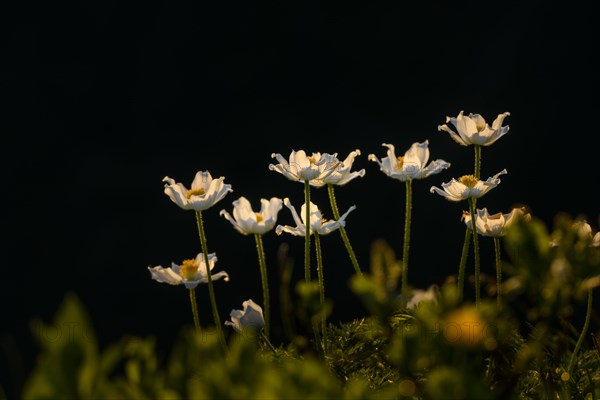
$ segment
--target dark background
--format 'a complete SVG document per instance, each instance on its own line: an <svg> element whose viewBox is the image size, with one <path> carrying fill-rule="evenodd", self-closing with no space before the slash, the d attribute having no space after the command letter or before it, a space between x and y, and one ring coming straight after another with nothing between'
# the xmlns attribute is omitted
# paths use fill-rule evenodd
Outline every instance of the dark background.
<svg viewBox="0 0 600 400"><path fill-rule="evenodd" d="M339 153L340 157L360 148L354 169L366 168L366 175L336 190L341 213L354 203L359 208L348 216L347 229L363 270L367 270L371 242L382 237L401 255L404 211L404 185L383 175L367 154L386 155L382 142L395 144L400 155L415 141L429 140L432 159L441 158L453 163L450 169L413 185L414 197L410 284L424 288L456 272L465 228L459 218L466 204L448 202L428 189L472 171L473 150L458 145L436 127L462 111L482 114L490 124L501 112L509 111L510 132L491 147L483 148L483 179L507 168L501 184L478 202L493 212L508 212L515 204L524 204L550 225L557 211L586 216L597 230L599 205L594 193L598 179L597 118L597 45L591 3L531 1L517 5L501 2L466 4L432 0L415 2L320 3L316 2L54 2L4 9L2 25L2 94L5 99L2 142L2 275L0 282L2 349L0 360L1 383L8 395L16 394L31 369L37 349L29 333L29 321L35 316L49 322L67 290L76 292L89 310L102 345L115 341L123 334L155 335L164 350L181 326L192 322L186 290L152 281L146 267L193 257L200 249L193 213L181 210L163 194L162 179L166 174L189 186L196 171L209 170L215 178L221 176L235 189L222 202L204 212L209 250L218 254L217 270L228 270L232 281L214 283L222 321L248 297L261 302L260 278L253 238L240 235L217 213L243 194L257 207L260 198L288 196L297 207L303 202L301 185L267 169L274 151L288 157L291 150ZM326 292L335 304L332 320L346 320L365 312L346 286L353 270L337 233L323 238ZM303 276L303 239L271 233L264 236L271 287L274 341L279 339L276 253L279 245L286 242L295 261L294 282ZM202 325L212 324L205 286L198 290ZM313 201L330 214L325 189L313 190ZM292 224L288 209L281 210L280 223ZM491 272L491 260L483 254L484 272Z"/></svg>

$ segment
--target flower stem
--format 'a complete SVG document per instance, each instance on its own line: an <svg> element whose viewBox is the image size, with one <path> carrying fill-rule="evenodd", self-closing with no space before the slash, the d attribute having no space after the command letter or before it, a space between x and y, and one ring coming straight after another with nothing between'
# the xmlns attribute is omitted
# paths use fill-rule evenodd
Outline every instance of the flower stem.
<svg viewBox="0 0 600 400"><path fill-rule="evenodd" d="M325 303L324 278L322 256L320 240L320 236L315 232L314 236L315 238L315 245L317 261L317 267L319 287L319 291L320 307L322 315L321 323L321 327L322 335L321 339L323 343L323 350L325 350L326 320L325 309L324 311Z"/></svg>
<svg viewBox="0 0 600 400"><path fill-rule="evenodd" d="M502 280L501 261L501 257L500 240L498 237L494 237L495 256L496 272L496 286L497 302L497 306L500 307L501 303L501 284Z"/></svg>
<svg viewBox="0 0 600 400"><path fill-rule="evenodd" d="M227 350L226 344L222 329L219 315L215 297L212 279L212 275L209 262L207 244L204 228L203 220L201 211L195 211L202 250L203 252L207 275L207 281L210 299L214 321L218 336L224 351Z"/></svg>
<svg viewBox="0 0 600 400"><path fill-rule="evenodd" d="M310 235L311 231L310 222L310 185L308 180L305 180L304 190L305 198L305 254L304 258L305 274L305 281L309 283L311 279L310 274Z"/></svg>
<svg viewBox="0 0 600 400"><path fill-rule="evenodd" d="M405 220L404 233L403 254L402 277L401 290L401 294L405 300L407 299L408 293L408 266L409 252L410 232L411 222L412 200L412 180L406 180L406 199Z"/></svg>
<svg viewBox="0 0 600 400"><path fill-rule="evenodd" d="M586 335L589 328L591 318L592 308L592 289L588 289L587 304L586 315L584 325L581 332L578 340L571 356L571 359L567 371L570 377L576 362L577 353L578 353L581 347Z"/></svg>
<svg viewBox="0 0 600 400"><path fill-rule="evenodd" d="M475 270L475 297L476 307L480 306L479 305L480 299L480 261L479 252L478 235L476 229L475 201L475 200L472 196L469 200L469 206L471 219L473 228L472 232L474 248Z"/></svg>
<svg viewBox="0 0 600 400"><path fill-rule="evenodd" d="M279 298L281 317L284 332L287 339L291 341L294 337L295 328L294 321L292 318L293 314L292 307L292 298L290 293L290 289L293 270L294 265L293 260L287 254L289 247L286 243L282 243L279 248L277 254L280 273Z"/></svg>
<svg viewBox="0 0 600 400"><path fill-rule="evenodd" d="M268 279L265 259L265 255L262 240L262 235L258 234L254 234L255 238L259 262L262 283L264 311L265 311L264 317L265 321L264 334L268 340L270 337L270 319L269 292Z"/></svg>
<svg viewBox="0 0 600 400"><path fill-rule="evenodd" d="M474 171L475 178L479 179L480 178L481 168L481 146L479 145L474 145L475 160Z"/></svg>
<svg viewBox="0 0 600 400"><path fill-rule="evenodd" d="M202 331L201 330L199 319L198 311L195 293L195 288L190 288L189 291L190 300L192 309L194 324L197 331L198 332Z"/></svg>
<svg viewBox="0 0 600 400"><path fill-rule="evenodd" d="M346 231L344 226L340 226L339 231L344 243L348 253L351 261L355 270L358 275L362 275L362 273L357 259L353 249L351 245ZM334 187L332 184L328 184L328 193L333 214L336 221L340 219L340 215L335 196L334 191Z"/></svg>
<svg viewBox="0 0 600 400"><path fill-rule="evenodd" d="M458 274L458 290L459 302L462 302L464 289L464 283L465 269L471 240L472 230L466 227L465 233L465 237L463 245Z"/></svg>
<svg viewBox="0 0 600 400"><path fill-rule="evenodd" d="M263 340L268 346L272 351L275 355L276 354L276 350L272 344L269 339L265 334L265 333L261 331L260 334L260 336Z"/></svg>

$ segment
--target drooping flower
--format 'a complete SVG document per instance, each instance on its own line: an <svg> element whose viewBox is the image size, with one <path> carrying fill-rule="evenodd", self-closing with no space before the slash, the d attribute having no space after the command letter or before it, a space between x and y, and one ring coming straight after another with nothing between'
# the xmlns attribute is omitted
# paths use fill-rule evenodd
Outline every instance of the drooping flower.
<svg viewBox="0 0 600 400"><path fill-rule="evenodd" d="M501 181L499 176L507 173L506 168L492 177L489 178L485 181L478 180L474 175L466 175L461 177L457 180L453 178L447 183L442 183L443 190L433 186L429 189L431 193L437 193L442 196L451 201L459 201L471 198L479 198L498 185Z"/></svg>
<svg viewBox="0 0 600 400"><path fill-rule="evenodd" d="M326 235L339 228L345 226L345 220L349 213L357 208L354 205L347 210L337 221L324 219L317 205L311 202L310 205L310 234L316 233L320 235ZM286 232L296 236L305 236L306 232L306 222L305 220L306 204L303 204L301 208L301 216L299 216L294 206L290 203L289 198L284 198L284 205L291 211L296 227L279 225L276 228L276 232L279 236L282 232Z"/></svg>
<svg viewBox="0 0 600 400"><path fill-rule="evenodd" d="M243 196L233 202L233 217L224 209L220 211L220 215L230 222L236 230L245 235L252 234L263 234L274 228L277 220L278 213L282 208L282 199L274 197L269 200L265 199L260 199L261 207L260 212L254 212L249 201Z"/></svg>
<svg viewBox="0 0 600 400"><path fill-rule="evenodd" d="M162 283L167 283L171 285L178 285L182 284L188 289L192 289L196 287L201 283L208 283L208 275L203 253L198 253L195 259L188 259L183 261L181 265L175 263L169 268L164 268L161 266L147 267L151 274L152 279ZM229 281L229 276L227 272L222 271L212 275L212 271L217 261L217 257L215 253L209 253L208 257L212 281L222 278L226 281Z"/></svg>
<svg viewBox="0 0 600 400"><path fill-rule="evenodd" d="M504 119L511 114L507 112L498 115L490 127L485 120L480 114L475 114L471 113L467 116L464 116L462 110L457 117L446 117L446 123L437 127L439 131L445 131L449 133L451 138L459 144L463 146L476 145L489 146L495 142L509 131L509 126L502 126ZM451 122L458 132L455 132L446 124Z"/></svg>
<svg viewBox="0 0 600 400"><path fill-rule="evenodd" d="M430 154L428 147L428 139L421 143L415 142L411 146L404 154L404 156L396 156L394 145L383 143L382 146L388 147L387 156L379 160L373 153L368 156L369 161L374 161L378 163L381 171L390 177L404 182L410 180L427 178L429 176L440 172L445 169L449 168L451 164L441 159L434 160L427 166Z"/></svg>
<svg viewBox="0 0 600 400"><path fill-rule="evenodd" d="M290 180L301 182L315 180L322 180L334 172L338 166L339 162L336 154L313 152L311 156L308 156L303 149L298 151L292 151L289 158L289 163L280 153L274 153L270 156L277 160L280 164L269 164L269 170L280 173Z"/></svg>
<svg viewBox="0 0 600 400"><path fill-rule="evenodd" d="M249 329L258 331L262 330L265 325L262 308L257 304L253 302L254 301L250 299L243 302L243 309L241 310L235 309L230 312L231 321L225 321L224 325L231 326L239 332L245 329Z"/></svg>
<svg viewBox="0 0 600 400"><path fill-rule="evenodd" d="M336 158L331 160L327 163L320 165L319 168L324 172L330 170L332 166L335 167L331 173L325 174L323 178L310 180L310 185L316 187L321 187L327 184L342 186L354 179L358 177L363 177L365 174L365 168L358 171L351 171L355 158L361 154L359 149L350 152L345 160L341 162ZM329 165L333 163L334 165Z"/></svg>
<svg viewBox="0 0 600 400"><path fill-rule="evenodd" d="M531 215L527 212L525 207L517 207L512 209L509 213L501 213L489 214L487 208L477 209L477 215L475 223L478 233L483 236L494 237L500 237L506 235L506 230L518 217L522 217L526 219L530 219ZM472 230L472 223L470 213L464 210L462 218L468 228Z"/></svg>
<svg viewBox="0 0 600 400"><path fill-rule="evenodd" d="M188 189L182 183L178 183L173 179L167 176L163 177L163 182L167 182L164 186L164 193L176 204L183 209L187 210L202 211L211 207L219 201L224 198L227 193L232 191L231 184L224 184L224 177L213 179L209 171L200 171L196 173L190 189Z"/></svg>

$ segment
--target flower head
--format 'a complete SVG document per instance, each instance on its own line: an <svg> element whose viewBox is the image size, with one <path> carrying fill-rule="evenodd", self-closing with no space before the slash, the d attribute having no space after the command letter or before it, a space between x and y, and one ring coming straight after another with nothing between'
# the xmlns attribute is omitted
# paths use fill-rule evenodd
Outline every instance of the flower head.
<svg viewBox="0 0 600 400"><path fill-rule="evenodd" d="M416 289L412 290L411 296L408 300L406 307L409 309L413 309L417 307L421 302L426 301L433 302L437 302L438 297L439 293L439 287L436 285L432 285L426 290L420 289Z"/></svg>
<svg viewBox="0 0 600 400"><path fill-rule="evenodd" d="M356 205L351 207L342 215L338 221L324 219L319 209L314 203L310 202L310 234L316 233L320 235L325 235L330 233L335 230L345 226L345 220L350 212L356 209ZM293 235L305 237L306 232L306 223L305 219L306 211L306 204L303 204L301 208L301 217L297 214L295 207L290 203L289 198L284 198L284 205L291 211L296 227L278 225L276 228L276 232L279 236L284 231Z"/></svg>
<svg viewBox="0 0 600 400"><path fill-rule="evenodd" d="M291 180L300 182L316 180L322 180L334 172L340 162L337 158L337 154L319 153L313 153L310 157L302 150L297 151L292 151L289 158L289 162L280 154L273 153L271 157L276 159L280 164L269 164L269 169L280 173Z"/></svg>
<svg viewBox="0 0 600 400"><path fill-rule="evenodd" d="M457 180L453 178L447 183L442 183L443 191L437 187L433 186L429 189L431 193L437 193L442 196L451 201L461 201L473 197L478 198L483 196L490 190L496 187L501 182L499 176L507 173L506 168L492 177L488 178L486 181L482 181L476 178L472 175L466 175L461 177Z"/></svg>
<svg viewBox="0 0 600 400"><path fill-rule="evenodd" d="M248 329L260 331L265 325L262 308L257 304L253 302L254 301L250 299L243 302L243 309L239 310L235 309L230 312L231 321L225 321L225 325L233 327L238 332L244 329Z"/></svg>
<svg viewBox="0 0 600 400"><path fill-rule="evenodd" d="M250 202L243 196L233 202L233 217L225 210L220 210L220 215L225 217L239 232L245 235L252 234L263 234L273 229L276 223L278 213L282 208L282 200L273 196L270 200L261 199L261 208L259 212L254 212L251 207Z"/></svg>
<svg viewBox="0 0 600 400"><path fill-rule="evenodd" d="M232 191L231 185L224 183L224 176L214 180L208 171L200 171L196 173L190 189L188 189L183 184L175 182L172 178L165 176L162 181L167 183L164 186L164 193L176 204L183 209L188 210L202 211L211 207L219 201L224 198L227 193Z"/></svg>
<svg viewBox="0 0 600 400"><path fill-rule="evenodd" d="M477 209L477 214L475 223L478 233L483 236L496 237L500 237L506 235L506 230L517 218L522 217L526 219L526 220L531 218L530 214L526 211L525 207L520 207L516 208L513 208L510 212L505 214L501 213L489 214L487 208ZM468 228L472 230L472 223L470 213L465 211L463 214L462 218Z"/></svg>
<svg viewBox="0 0 600 400"><path fill-rule="evenodd" d="M341 186L360 176L362 178L365 174L365 168L358 171L351 171L354 159L362 153L357 149L349 153L349 154L345 160L341 162L336 158L320 166L323 171L329 170L331 166L329 164L333 163L335 167L331 173L320 179L314 179L310 180L310 185L316 187L321 187L327 184L329 184Z"/></svg>
<svg viewBox="0 0 600 400"><path fill-rule="evenodd" d="M439 131L445 131L449 133L452 139L462 146L474 145L489 146L495 142L509 131L509 126L502 126L504 119L511 114L507 112L498 115L490 127L481 115L471 113L467 116L464 115L462 110L457 117L446 117L446 123L437 127ZM457 132L454 132L447 124L450 122L455 127Z"/></svg>
<svg viewBox="0 0 600 400"><path fill-rule="evenodd" d="M195 259L184 260L181 265L173 263L171 268L164 268L161 266L147 267L151 274L152 279L162 283L167 283L173 285L178 285L183 284L186 288L191 289L195 288L201 283L208 283L208 275L203 253L198 253ZM223 271L214 274L210 273L213 281L222 278L226 281L229 281L229 276L227 272ZM211 272L215 265L217 258L215 253L210 253L208 259Z"/></svg>
<svg viewBox="0 0 600 400"><path fill-rule="evenodd" d="M402 156L397 157L395 151L394 145L383 143L382 146L388 147L387 156L380 160L373 154L369 155L368 160L377 162L381 170L389 177L403 181L407 181L415 179L424 179L431 175L436 174L445 169L449 168L451 164L441 159L436 160L427 165L429 158L428 140L421 143L415 142L411 146Z"/></svg>

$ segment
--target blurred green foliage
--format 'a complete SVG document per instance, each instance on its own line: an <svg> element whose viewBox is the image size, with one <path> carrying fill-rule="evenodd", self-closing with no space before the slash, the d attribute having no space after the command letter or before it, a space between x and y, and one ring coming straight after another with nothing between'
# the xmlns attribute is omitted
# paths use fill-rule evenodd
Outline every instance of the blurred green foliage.
<svg viewBox="0 0 600 400"><path fill-rule="evenodd" d="M600 249L582 226L582 221L559 214L551 231L538 219L516 221L503 239L505 279L500 307L494 297L483 298L479 307L467 299L459 301L455 280L451 279L441 286L434 299L425 299L408 309L397 291L402 266L387 243L379 240L371 246L371 272L352 278L348 285L370 313L353 321L328 324L323 346L316 350L315 339L310 334L290 332L291 339L273 350L261 336L234 332L229 336L227 354L221 351L216 333L209 329L199 332L184 328L165 360L158 358L153 337L126 337L104 349L99 348L89 316L75 295L67 295L51 324L32 321L32 332L41 349L37 363L23 390L23 399L434 399L600 399L600 346L592 337L600 337L596 322L582 338L581 350L573 356L586 312L585 300L600 283ZM295 286L297 317L308 333L316 320L331 311L331 304L320 307L317 286L303 282ZM575 367L570 375L566 372L571 361Z"/></svg>

